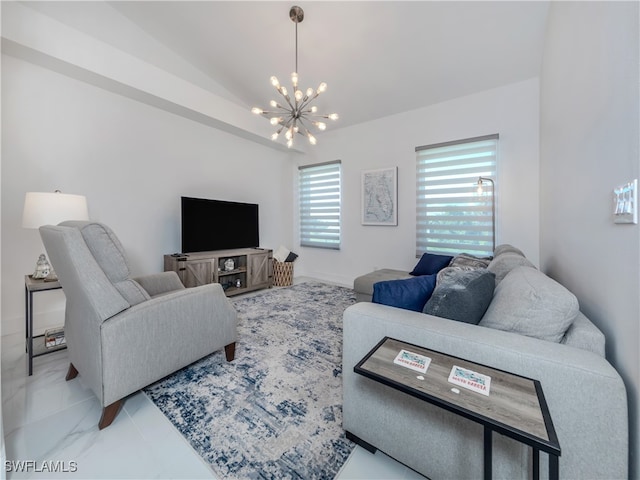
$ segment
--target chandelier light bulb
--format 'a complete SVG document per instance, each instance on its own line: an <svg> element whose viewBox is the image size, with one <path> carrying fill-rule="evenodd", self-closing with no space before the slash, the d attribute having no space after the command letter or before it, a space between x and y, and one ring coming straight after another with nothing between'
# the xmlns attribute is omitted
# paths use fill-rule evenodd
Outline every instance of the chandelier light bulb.
<svg viewBox="0 0 640 480"><path fill-rule="evenodd" d="M298 43L297 24L304 20L304 12L299 6L293 6L289 12L289 18L296 24L295 35L295 69L291 74L292 93L293 99L289 96L287 88L281 85L276 76L271 76L270 81L272 85L285 100L281 105L275 99L269 102L271 109L268 111L258 107L252 107L251 112L258 115L264 115L270 120L270 124L279 129L271 135L271 139L276 141L283 129L287 147L291 148L293 146L295 134L299 133L307 137L310 144L315 145L317 141L315 136L307 129L307 125L313 125L320 131L326 130L327 125L322 121L316 121L317 118L337 120L338 114L318 114L317 106L311 105L317 96L326 91L328 85L322 81L315 90L310 87L305 90L299 89L300 77L298 71Z"/></svg>

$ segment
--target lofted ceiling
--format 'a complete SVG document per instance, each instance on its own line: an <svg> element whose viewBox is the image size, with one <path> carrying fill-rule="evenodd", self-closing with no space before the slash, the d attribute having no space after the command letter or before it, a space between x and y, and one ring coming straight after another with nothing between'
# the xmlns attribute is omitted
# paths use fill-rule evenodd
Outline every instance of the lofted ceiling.
<svg viewBox="0 0 640 480"><path fill-rule="evenodd" d="M315 87L324 80L329 88L316 102L322 113L339 112L340 120L331 129L352 125L539 76L549 1L441 1L321 1L315 2L175 1L55 2L24 2L29 7L170 72L248 109L252 106L268 107L268 101L278 96L268 80L274 74L290 89L290 75L295 65L295 25L289 18L289 8L295 4L304 8L305 18L298 26L298 67L302 87Z"/></svg>

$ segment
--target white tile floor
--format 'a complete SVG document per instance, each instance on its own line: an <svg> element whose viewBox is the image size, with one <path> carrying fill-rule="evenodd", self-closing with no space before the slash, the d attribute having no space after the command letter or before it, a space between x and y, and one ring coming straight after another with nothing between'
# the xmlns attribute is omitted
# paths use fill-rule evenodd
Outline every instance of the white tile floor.
<svg viewBox="0 0 640 480"><path fill-rule="evenodd" d="M70 470L77 466L77 472L42 473L7 472L7 478L137 479L156 478L186 479L215 478L211 470L167 419L142 392L128 398L113 424L101 432L97 427L101 409L95 396L83 383L81 375L68 383L64 379L68 366L67 354L64 350L34 359L33 377L27 376L27 356L24 350L24 335L16 334L3 337L1 346L2 408L7 460L36 461L39 468L59 462L57 466ZM357 446L337 478L344 479L424 479L420 475L380 453L373 455Z"/></svg>

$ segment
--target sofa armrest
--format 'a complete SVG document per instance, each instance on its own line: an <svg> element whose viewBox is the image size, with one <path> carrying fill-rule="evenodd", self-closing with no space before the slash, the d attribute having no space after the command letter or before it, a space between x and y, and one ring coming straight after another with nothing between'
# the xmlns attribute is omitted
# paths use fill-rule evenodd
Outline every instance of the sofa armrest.
<svg viewBox="0 0 640 480"><path fill-rule="evenodd" d="M482 452L481 433L441 411L416 399L390 392L388 387L372 385L372 381L354 373L352 368L385 336L541 381L562 450L560 461L560 478L623 478L627 476L628 456L628 424L626 391L620 376L605 359L594 353L565 345L549 342L512 333L376 304L358 303L346 309L343 323L344 428L429 477L471 477L482 468L482 454L465 456L465 465L460 465L451 455L466 443L465 451ZM522 468L529 460L514 454L512 440L499 437L500 447L494 447L496 476L514 477L522 475ZM421 448L414 452L389 431L404 430L402 438L422 438Z"/></svg>
<svg viewBox="0 0 640 480"><path fill-rule="evenodd" d="M172 271L157 273L134 278L147 292L152 297L165 294L177 290L181 290L185 288L178 276L176 272Z"/></svg>
<svg viewBox="0 0 640 480"><path fill-rule="evenodd" d="M139 304L105 321L102 326L102 346L104 395L103 404L107 405L148 385L237 340L237 314L219 284L209 284L203 286L179 290Z"/></svg>

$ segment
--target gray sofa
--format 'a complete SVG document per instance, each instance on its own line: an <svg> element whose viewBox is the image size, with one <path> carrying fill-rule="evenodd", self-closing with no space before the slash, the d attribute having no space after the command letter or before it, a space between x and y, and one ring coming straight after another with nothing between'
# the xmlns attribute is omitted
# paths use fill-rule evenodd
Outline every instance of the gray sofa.
<svg viewBox="0 0 640 480"><path fill-rule="evenodd" d="M476 325L379 304L359 302L344 311L343 379L344 385L343 428L359 440L378 449L431 479L481 478L483 465L482 426L354 373L354 366L385 336L538 380L542 385L562 451L560 459L560 479L603 479L626 478L628 474L628 422L626 390L620 376L604 357L604 336L591 321L575 308L569 327L557 343L533 337L525 330L533 325L509 321L530 311L531 319L556 318L559 303L573 296L558 284L537 270L515 249L498 250L488 269L495 274L497 284L493 298L480 324ZM493 434L493 478L528 479L532 468L532 449L501 435ZM354 287L359 298L367 298L372 277L357 280ZM390 278L378 273L373 276L381 280L408 277L408 273L395 270ZM542 453L540 474L546 479L548 456ZM534 311L539 305L549 311Z"/></svg>

